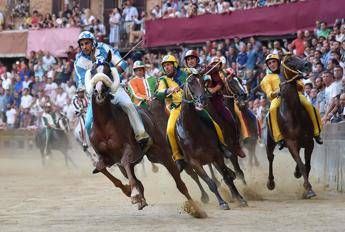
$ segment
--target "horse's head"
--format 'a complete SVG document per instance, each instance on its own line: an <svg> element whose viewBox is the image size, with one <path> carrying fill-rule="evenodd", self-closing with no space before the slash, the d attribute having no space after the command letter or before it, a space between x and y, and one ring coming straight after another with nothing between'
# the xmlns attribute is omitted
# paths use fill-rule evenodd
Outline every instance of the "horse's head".
<svg viewBox="0 0 345 232"><path fill-rule="evenodd" d="M281 64L282 74L286 81L290 82L303 78L307 78L307 74L311 71L312 67L311 63L306 60L300 58L296 56L288 55L286 55L283 59Z"/></svg>
<svg viewBox="0 0 345 232"><path fill-rule="evenodd" d="M88 94L92 94L97 104L103 103L107 98L111 98L109 93L114 93L118 89L120 82L119 74L116 68L112 68L110 64L112 57L111 53L109 50L106 60L97 60L93 65L91 69L87 71L85 81L86 89Z"/></svg>
<svg viewBox="0 0 345 232"><path fill-rule="evenodd" d="M203 110L206 107L207 103L207 99L206 92L204 88L204 83L202 78L197 76L198 75L192 75L187 78L187 79L184 86L183 101L193 104L196 110L199 111Z"/></svg>
<svg viewBox="0 0 345 232"><path fill-rule="evenodd" d="M239 107L241 108L246 106L248 94L246 89L244 87L240 81L237 77L226 77L225 80L225 85L227 93L228 94L229 94L236 100L237 100Z"/></svg>

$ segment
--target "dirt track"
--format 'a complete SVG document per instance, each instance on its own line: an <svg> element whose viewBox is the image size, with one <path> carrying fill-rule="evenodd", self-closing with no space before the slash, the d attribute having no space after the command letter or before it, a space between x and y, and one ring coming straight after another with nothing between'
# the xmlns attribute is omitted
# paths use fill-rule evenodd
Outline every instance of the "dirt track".
<svg viewBox="0 0 345 232"><path fill-rule="evenodd" d="M145 194L149 206L140 212L130 204L130 200L113 187L102 175L90 175L91 166L82 154L75 153L73 158L78 162L79 167L75 169L67 169L63 164L61 154L55 154L48 167L42 168L39 157L34 150L25 155L20 152L11 152L1 150L0 158L0 231L140 231L293 231L345 231L345 195L323 190L312 178L312 183L318 196L312 200L301 200L302 190L302 180L296 181L293 176L294 167L290 157L284 154L280 154L275 161L276 191L270 192L265 188L267 173L265 159L261 159L264 167L245 171L248 182L248 187L243 188L243 184L236 182L241 191L248 200L249 208L238 208L235 203L230 203L231 211L222 211L217 208L214 195L209 194L211 201L208 205L202 205L209 217L205 219L194 219L182 211L183 198L176 189L172 180L161 166L159 173L152 173L146 162L146 175L140 165L136 170L145 187ZM191 182L189 177L182 175L193 197L199 201L200 195L195 184ZM115 168L112 172L120 176Z"/></svg>

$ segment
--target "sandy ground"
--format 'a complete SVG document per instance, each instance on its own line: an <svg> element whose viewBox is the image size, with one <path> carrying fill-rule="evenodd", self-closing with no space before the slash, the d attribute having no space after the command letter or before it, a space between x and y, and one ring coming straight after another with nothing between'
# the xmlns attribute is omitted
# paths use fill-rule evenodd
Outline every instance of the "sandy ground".
<svg viewBox="0 0 345 232"><path fill-rule="evenodd" d="M19 150L15 151L0 150L0 231L139 231L271 231L345 231L345 196L334 192L325 190L312 177L311 181L318 196L311 200L302 200L302 180L296 180L293 176L294 164L286 153L279 153L275 161L276 191L268 191L265 186L267 177L267 162L264 155L260 155L261 167L252 169L246 168L245 172L248 183L247 188L237 181L237 185L248 201L249 207L241 208L234 203L230 203L231 210L223 211L218 208L214 195L210 193L210 203L202 206L209 216L207 219L195 219L181 210L184 199L167 173L160 165L159 173L152 173L148 162L145 169L139 164L136 170L145 187L145 195L149 206L139 212L122 193L100 174L95 176L91 174L92 167L82 153L75 150L72 157L78 164L78 168L65 168L61 154L55 152L47 167L41 167L40 158L36 150L28 151ZM189 177L183 174L183 178L186 182L193 198L199 200L200 194L196 186ZM120 177L118 170L113 167L112 172Z"/></svg>

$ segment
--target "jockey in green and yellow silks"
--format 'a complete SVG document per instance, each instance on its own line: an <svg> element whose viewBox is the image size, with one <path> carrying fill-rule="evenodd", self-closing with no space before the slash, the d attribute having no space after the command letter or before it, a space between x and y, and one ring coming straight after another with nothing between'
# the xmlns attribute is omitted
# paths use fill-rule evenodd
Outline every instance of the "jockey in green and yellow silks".
<svg viewBox="0 0 345 232"><path fill-rule="evenodd" d="M180 172L185 168L185 162L183 157L179 150L176 138L175 130L175 126L181 111L181 105L182 101L183 91L182 87L188 77L186 72L182 71L178 66L178 63L175 57L171 55L166 55L161 62L165 75L160 78L158 87L157 92L157 97L165 100L167 108L170 110L170 113L167 125L167 135L172 151L172 156ZM225 144L222 132L220 128L211 118L206 111L204 113L208 115L208 116L212 121L220 141L223 144Z"/></svg>
<svg viewBox="0 0 345 232"><path fill-rule="evenodd" d="M271 102L270 109L269 108L270 126L274 141L279 144L279 149L281 149L285 146L284 140L277 121L278 109L280 105L281 101L279 97L280 82L281 82L279 77L280 71L280 60L278 55L274 54L269 54L266 58L266 64L271 73L267 74L263 79L260 84L261 88L265 93ZM317 143L322 144L322 139L320 138L321 128L321 122L320 115L317 109L315 109L302 93L304 86L301 80L297 81L299 93L298 91L300 101L301 103L308 113L309 117L311 118L314 129L314 138Z"/></svg>

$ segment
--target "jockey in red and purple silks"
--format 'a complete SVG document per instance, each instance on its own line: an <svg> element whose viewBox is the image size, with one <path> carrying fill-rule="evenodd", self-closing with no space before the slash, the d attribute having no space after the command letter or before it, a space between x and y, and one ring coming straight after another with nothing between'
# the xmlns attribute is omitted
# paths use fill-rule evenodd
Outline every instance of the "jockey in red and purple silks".
<svg viewBox="0 0 345 232"><path fill-rule="evenodd" d="M209 73L210 78L208 81L206 77L206 85L208 90L212 95L210 99L210 101L212 104L217 114L218 114L222 117L228 122L235 126L235 120L232 114L228 108L224 105L224 99L222 94L221 91L223 89L224 83L221 77L222 60L221 59L217 57L213 57L209 65L209 69L207 70L211 70Z"/></svg>

